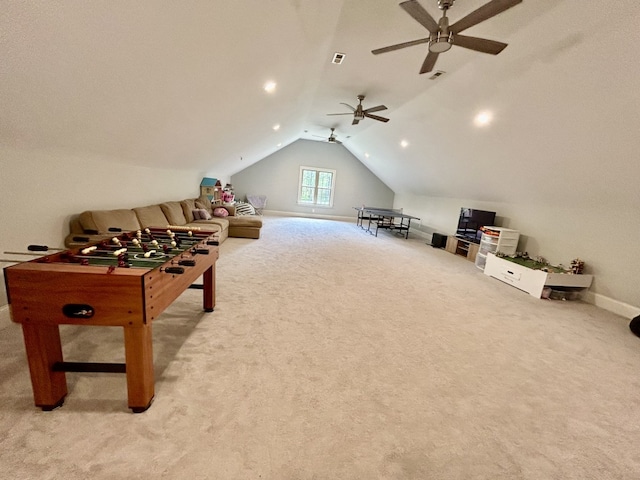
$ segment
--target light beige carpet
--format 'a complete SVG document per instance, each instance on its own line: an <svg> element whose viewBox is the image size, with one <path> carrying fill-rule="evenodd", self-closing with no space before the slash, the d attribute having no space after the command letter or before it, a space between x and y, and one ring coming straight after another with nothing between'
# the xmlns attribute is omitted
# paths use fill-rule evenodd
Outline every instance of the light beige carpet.
<svg viewBox="0 0 640 480"><path fill-rule="evenodd" d="M581 302L539 300L482 274L470 261L427 245L420 238L403 239L383 232L376 239L349 222L265 216L261 240L230 239L220 247L216 312L201 313L201 291L187 290L154 325L156 400L147 412L135 415L127 409L125 377L117 374L67 374L70 392L63 407L47 413L34 407L20 328L9 320L6 309L0 317L0 470L6 479L271 479L275 480L420 479L640 479L640 339L630 333L627 320ZM123 361L122 331L117 328L63 327L64 350L67 361Z"/></svg>

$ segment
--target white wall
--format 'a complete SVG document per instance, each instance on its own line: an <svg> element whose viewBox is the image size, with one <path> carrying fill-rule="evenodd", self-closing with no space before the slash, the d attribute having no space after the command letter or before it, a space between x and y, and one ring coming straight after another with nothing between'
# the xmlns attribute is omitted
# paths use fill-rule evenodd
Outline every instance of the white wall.
<svg viewBox="0 0 640 480"><path fill-rule="evenodd" d="M421 218L421 230L451 235L455 233L460 207L466 207L497 211L496 223L500 226L519 230L521 234L519 250L526 251L533 256L542 256L553 264L570 265L571 259L580 258L585 262L585 272L595 276L591 290L593 303L626 316L640 314L640 290L637 279L640 266L640 257L637 252L640 235L640 223L636 212L631 212L627 206L609 203L604 198L599 204L576 208L565 207L561 204L547 205L514 202L510 203L481 202L476 200L418 196L397 194L393 207L403 207L406 212Z"/></svg>
<svg viewBox="0 0 640 480"><path fill-rule="evenodd" d="M365 204L370 206L391 207L393 203L394 193L342 145L308 140L298 140L255 164L233 175L231 179L237 199L244 200L246 194L260 194L267 195L267 210L308 214L356 217L353 207ZM300 166L318 167L336 170L336 182L333 208L310 207L297 205L297 191Z"/></svg>
<svg viewBox="0 0 640 480"><path fill-rule="evenodd" d="M0 258L8 259L29 258L1 253L7 251L25 251L29 244L47 245L52 248L63 247L63 239L69 232L69 221L72 216L89 209L130 208L165 201L197 197L199 193L199 183L204 174L200 172L172 169L157 169L120 164L116 160L65 155L61 153L22 150L0 147L0 188L2 204L0 208ZM2 288L0 292L0 305L6 304L4 281L2 277ZM8 263L1 263L0 267L6 267Z"/></svg>

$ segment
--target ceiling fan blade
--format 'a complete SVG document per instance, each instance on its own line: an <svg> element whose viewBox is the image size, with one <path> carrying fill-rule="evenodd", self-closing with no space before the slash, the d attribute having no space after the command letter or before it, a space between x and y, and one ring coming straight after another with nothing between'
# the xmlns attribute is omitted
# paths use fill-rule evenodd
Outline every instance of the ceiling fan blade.
<svg viewBox="0 0 640 480"><path fill-rule="evenodd" d="M485 53L496 55L498 54L507 47L506 43L480 38L461 35L453 35L453 44L461 47Z"/></svg>
<svg viewBox="0 0 640 480"><path fill-rule="evenodd" d="M400 3L400 7L402 8L417 21L422 25L431 33L437 33L439 30L439 25L427 11L415 0L408 0Z"/></svg>
<svg viewBox="0 0 640 480"><path fill-rule="evenodd" d="M359 119L354 118L353 123L352 121L352 125L356 125L359 124Z"/></svg>
<svg viewBox="0 0 640 480"><path fill-rule="evenodd" d="M422 74L432 71L437 59L439 55L439 53L431 52L429 52L423 63L419 73Z"/></svg>
<svg viewBox="0 0 640 480"><path fill-rule="evenodd" d="M351 106L351 105L341 102L341 104L346 106L353 111L357 110L356 109L356 108Z"/></svg>
<svg viewBox="0 0 640 480"><path fill-rule="evenodd" d="M364 113L364 115L365 117L380 121L385 123L389 121L389 119L384 117L379 116L370 114L368 113Z"/></svg>
<svg viewBox="0 0 640 480"><path fill-rule="evenodd" d="M363 110L363 114L370 113L381 111L387 109L387 107L383 105L380 105L378 106L373 107Z"/></svg>
<svg viewBox="0 0 640 480"><path fill-rule="evenodd" d="M492 0L492 1L480 7L449 27L449 32L458 33L492 17L499 14L508 9L522 2L522 0Z"/></svg>
<svg viewBox="0 0 640 480"><path fill-rule="evenodd" d="M373 50L372 49L372 53L376 55L379 54L397 50L404 48L429 42L430 38L424 38L416 40L402 43Z"/></svg>

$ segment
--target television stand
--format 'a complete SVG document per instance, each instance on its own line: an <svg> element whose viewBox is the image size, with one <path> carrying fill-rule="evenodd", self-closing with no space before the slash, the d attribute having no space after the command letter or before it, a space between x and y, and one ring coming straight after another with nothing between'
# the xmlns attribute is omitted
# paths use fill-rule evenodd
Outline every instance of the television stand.
<svg viewBox="0 0 640 480"><path fill-rule="evenodd" d="M479 249L479 245L469 240L462 238L451 236L447 239L445 250L451 253L467 258L467 260L474 262Z"/></svg>

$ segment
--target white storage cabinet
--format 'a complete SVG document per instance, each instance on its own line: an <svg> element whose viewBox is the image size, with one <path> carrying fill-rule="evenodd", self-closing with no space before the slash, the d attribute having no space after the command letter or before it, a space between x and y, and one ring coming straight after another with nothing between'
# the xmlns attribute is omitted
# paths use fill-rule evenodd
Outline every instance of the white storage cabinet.
<svg viewBox="0 0 640 480"><path fill-rule="evenodd" d="M581 288L585 289L589 288L592 282L593 276L585 274L553 273L545 272L541 270L534 270L505 259L500 258L491 253L487 255L486 265L484 269L484 274L490 276L524 291L537 298L541 298L544 287L562 287Z"/></svg>
<svg viewBox="0 0 640 480"><path fill-rule="evenodd" d="M506 255L513 256L516 252L520 234L516 230L493 226L484 227L478 252L475 259L475 264L479 269L484 270L488 253L502 252Z"/></svg>

